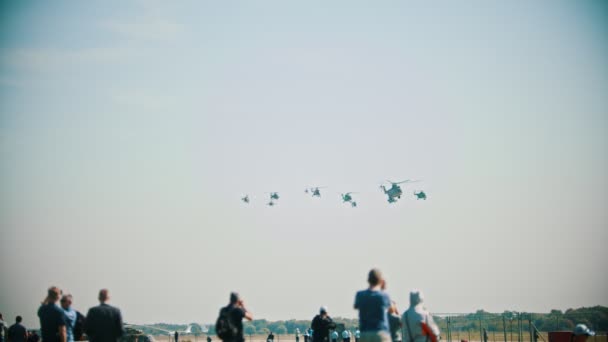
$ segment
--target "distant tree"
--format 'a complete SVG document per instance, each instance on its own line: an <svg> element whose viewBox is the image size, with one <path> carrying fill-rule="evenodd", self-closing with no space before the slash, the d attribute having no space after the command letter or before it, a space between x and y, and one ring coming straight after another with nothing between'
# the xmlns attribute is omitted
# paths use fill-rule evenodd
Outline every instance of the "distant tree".
<svg viewBox="0 0 608 342"><path fill-rule="evenodd" d="M283 324L279 324L281 325L276 326L273 331L277 334L285 334L287 333L287 329L285 325Z"/></svg>

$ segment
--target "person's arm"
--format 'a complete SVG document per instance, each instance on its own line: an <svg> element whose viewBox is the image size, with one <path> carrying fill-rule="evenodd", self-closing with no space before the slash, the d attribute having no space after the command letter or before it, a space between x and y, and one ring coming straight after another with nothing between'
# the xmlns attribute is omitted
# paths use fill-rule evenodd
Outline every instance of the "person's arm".
<svg viewBox="0 0 608 342"><path fill-rule="evenodd" d="M253 316L251 312L246 309L244 305L244 301L242 300L241 299L238 303L238 307L242 310L243 314L243 317L249 321L251 321L253 320Z"/></svg>
<svg viewBox="0 0 608 342"><path fill-rule="evenodd" d="M354 305L354 309L358 309L359 307L359 293L357 293L355 297Z"/></svg>
<svg viewBox="0 0 608 342"><path fill-rule="evenodd" d="M67 340L67 332L66 327L67 326L63 325L58 328L59 340L61 342L66 342Z"/></svg>
<svg viewBox="0 0 608 342"><path fill-rule="evenodd" d="M248 321L252 321L253 320L253 316L252 313L243 307L244 315L244 319L245 317Z"/></svg>

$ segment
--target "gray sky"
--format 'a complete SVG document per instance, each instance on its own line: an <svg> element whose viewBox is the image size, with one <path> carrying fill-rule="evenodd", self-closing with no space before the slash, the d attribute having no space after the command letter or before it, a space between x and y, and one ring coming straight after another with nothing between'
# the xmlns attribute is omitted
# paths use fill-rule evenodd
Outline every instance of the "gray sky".
<svg viewBox="0 0 608 342"><path fill-rule="evenodd" d="M366 272L375 265L387 275L390 294L404 309L409 288L423 288L430 311L453 312L520 310L538 312L599 304L606 305L608 130L607 8L594 1L516 1L418 2L286 2L282 1L190 2L3 2L0 14L0 259L2 278L0 310L10 320L20 313L28 326L38 326L35 311L48 286L56 285L75 295L75 307L82 311L95 304L96 291L107 286L128 322L212 322L232 289L240 291L256 317L270 319L311 318L322 303L335 316L355 317L352 305L355 291L364 287ZM410 195L391 207L378 188L380 180L423 179L404 191L425 190L430 199L418 202ZM339 192L357 191L357 210L340 203ZM304 195L305 186L329 186L320 200ZM264 207L267 191L279 191L283 197L275 208ZM244 206L238 198L248 192L252 205Z"/></svg>

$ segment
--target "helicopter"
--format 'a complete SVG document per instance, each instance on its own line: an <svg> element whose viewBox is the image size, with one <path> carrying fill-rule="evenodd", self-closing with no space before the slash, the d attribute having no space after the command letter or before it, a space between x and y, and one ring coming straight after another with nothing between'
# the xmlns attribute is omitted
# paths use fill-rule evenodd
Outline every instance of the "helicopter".
<svg viewBox="0 0 608 342"><path fill-rule="evenodd" d="M422 200L426 200L427 198L427 197L424 191L420 190L422 191L418 192L414 191L414 195L417 196L417 200L424 199Z"/></svg>
<svg viewBox="0 0 608 342"><path fill-rule="evenodd" d="M399 182L393 182L389 180L388 181L391 185L392 186L388 189L383 185L379 186L388 197L388 202L391 203L395 203L401 196L403 192L399 184L414 182L418 182L415 180L407 180Z"/></svg>
<svg viewBox="0 0 608 342"><path fill-rule="evenodd" d="M276 192L271 192L270 195L271 202L273 200L279 200L279 198L280 198L278 193Z"/></svg>
<svg viewBox="0 0 608 342"><path fill-rule="evenodd" d="M276 205L274 201L272 199L267 203L267 206L273 207L272 206Z"/></svg>
<svg viewBox="0 0 608 342"><path fill-rule="evenodd" d="M350 203L352 207L356 207L357 206L357 202L355 201L353 201L351 194L353 194L353 192L349 192L345 194L341 194L341 196L344 204L345 203Z"/></svg>
<svg viewBox="0 0 608 342"><path fill-rule="evenodd" d="M319 189L326 188L324 187L313 187L315 188L311 188L305 189L305 193L311 193L313 197L321 197L321 194Z"/></svg>
<svg viewBox="0 0 608 342"><path fill-rule="evenodd" d="M247 195L246 195L240 199L244 202L244 203L249 204L250 202L249 196Z"/></svg>

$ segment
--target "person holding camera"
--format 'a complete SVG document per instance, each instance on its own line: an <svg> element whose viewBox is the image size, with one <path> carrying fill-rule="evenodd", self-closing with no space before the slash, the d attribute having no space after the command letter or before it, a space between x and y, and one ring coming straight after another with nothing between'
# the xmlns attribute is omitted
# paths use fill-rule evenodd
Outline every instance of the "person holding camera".
<svg viewBox="0 0 608 342"><path fill-rule="evenodd" d="M379 269L372 269L368 275L368 281L369 287L356 293L354 308L359 310L359 325L361 333L361 342L391 342L388 317L388 310L391 305L391 301L387 293L384 291L386 287L386 282Z"/></svg>
<svg viewBox="0 0 608 342"><path fill-rule="evenodd" d="M327 307L323 306L320 309L319 314L314 317L311 324L311 327L313 331L312 338L312 342L327 342L329 339L329 334L330 330L335 329L336 325L328 314L327 311Z"/></svg>

